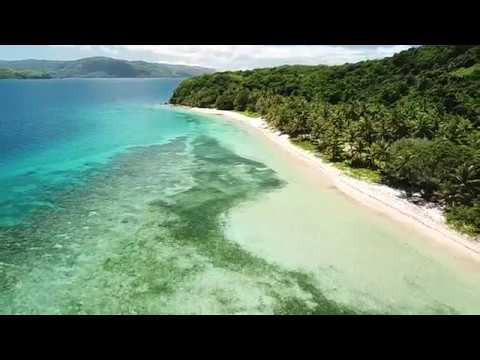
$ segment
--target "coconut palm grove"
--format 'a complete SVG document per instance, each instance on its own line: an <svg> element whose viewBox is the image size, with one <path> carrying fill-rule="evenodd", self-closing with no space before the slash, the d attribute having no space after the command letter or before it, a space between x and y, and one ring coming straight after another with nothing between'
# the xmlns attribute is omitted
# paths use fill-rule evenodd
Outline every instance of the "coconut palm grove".
<svg viewBox="0 0 480 360"><path fill-rule="evenodd" d="M445 207L448 222L461 231L474 235L480 234L480 45L446 46L436 45L412 48L385 59L333 66L283 66L274 68L214 73L184 80L175 91L171 100L173 104L257 113L280 131L289 135L299 144L315 149L327 160L355 169L364 169L373 179L404 190L408 196L421 196L424 200L435 202Z"/></svg>

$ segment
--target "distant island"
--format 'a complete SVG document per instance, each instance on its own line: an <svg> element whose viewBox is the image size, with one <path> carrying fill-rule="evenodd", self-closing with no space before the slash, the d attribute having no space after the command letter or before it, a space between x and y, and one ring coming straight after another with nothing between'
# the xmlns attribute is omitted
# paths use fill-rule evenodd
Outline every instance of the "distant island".
<svg viewBox="0 0 480 360"><path fill-rule="evenodd" d="M195 66L177 65L173 64L153 63L142 61L131 61L116 59L105 57L90 57L77 60L68 61L46 60L38 60L34 59L10 61L0 60L0 79L39 79L62 78L152 78L175 77L181 78L213 73L214 69Z"/></svg>

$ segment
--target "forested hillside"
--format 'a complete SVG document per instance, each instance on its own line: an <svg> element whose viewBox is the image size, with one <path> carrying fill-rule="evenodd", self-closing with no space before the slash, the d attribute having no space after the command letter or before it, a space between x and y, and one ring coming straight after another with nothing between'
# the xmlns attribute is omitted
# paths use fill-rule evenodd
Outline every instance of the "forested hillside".
<svg viewBox="0 0 480 360"><path fill-rule="evenodd" d="M445 206L448 220L468 233L480 234L480 45L463 46L424 46L407 50L388 58L338 66L286 66L248 71L226 72L200 76L183 81L173 95L170 103L259 113L273 126L295 138L309 142L332 161L345 163L354 168L367 168L379 173L383 182L406 190L407 194L420 193L426 200L438 202Z"/></svg>
<svg viewBox="0 0 480 360"><path fill-rule="evenodd" d="M31 70L15 70L7 68L0 68L0 79L42 79L51 78L51 76L46 72Z"/></svg>
<svg viewBox="0 0 480 360"><path fill-rule="evenodd" d="M141 77L145 78L166 77L187 77L212 73L212 69L194 66L168 64L150 63L142 61L129 61L109 58L107 57L92 57L70 61L38 60L0 61L0 78L37 78L36 74L42 74L41 78L61 78L82 77L86 78L107 77L120 77L131 78Z"/></svg>

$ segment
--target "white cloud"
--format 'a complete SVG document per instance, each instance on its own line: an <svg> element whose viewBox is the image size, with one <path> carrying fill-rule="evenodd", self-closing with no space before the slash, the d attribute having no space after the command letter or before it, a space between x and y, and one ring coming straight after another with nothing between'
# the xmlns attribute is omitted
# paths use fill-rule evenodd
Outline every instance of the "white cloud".
<svg viewBox="0 0 480 360"><path fill-rule="evenodd" d="M84 51L92 51L94 50L94 46L92 45L49 45L52 47L69 48L73 48L78 49Z"/></svg>
<svg viewBox="0 0 480 360"><path fill-rule="evenodd" d="M103 45L99 46L100 50L112 55L117 55L119 54L119 50L117 48L110 46L106 46Z"/></svg>
<svg viewBox="0 0 480 360"><path fill-rule="evenodd" d="M78 48L96 55L117 56L121 58L192 65L211 67L219 70L240 69L248 69L262 67L276 66L286 64L322 64L333 65L370 59L382 58L411 47L410 45L384 45L380 46L364 45L113 45L91 46L80 45Z"/></svg>

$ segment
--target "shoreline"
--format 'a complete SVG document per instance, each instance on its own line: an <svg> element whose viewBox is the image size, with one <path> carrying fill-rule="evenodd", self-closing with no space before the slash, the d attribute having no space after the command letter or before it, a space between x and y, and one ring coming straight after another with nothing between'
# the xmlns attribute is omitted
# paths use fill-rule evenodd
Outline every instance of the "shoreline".
<svg viewBox="0 0 480 360"><path fill-rule="evenodd" d="M290 141L289 136L271 128L264 119L252 117L233 111L181 106L174 106L199 113L222 116L228 119L240 122L255 130L268 140L280 146L299 161L303 162L318 172L320 176L326 177L342 193L350 198L375 211L383 213L394 220L414 227L428 237L458 253L480 261L480 243L454 230L447 225L442 210L438 207L431 204L419 205L413 203L404 198L401 190L395 189L382 184L371 183L351 177L331 164L324 161L313 153L301 148Z"/></svg>

